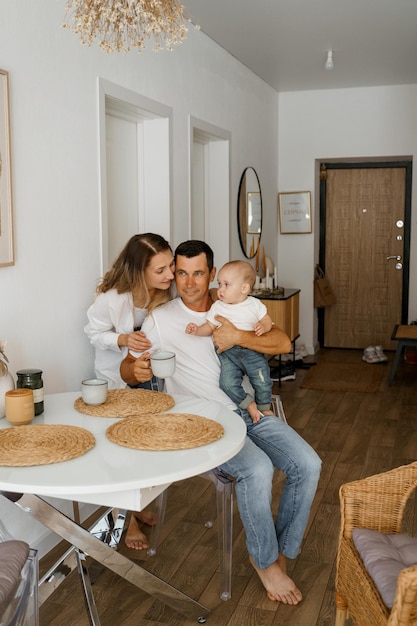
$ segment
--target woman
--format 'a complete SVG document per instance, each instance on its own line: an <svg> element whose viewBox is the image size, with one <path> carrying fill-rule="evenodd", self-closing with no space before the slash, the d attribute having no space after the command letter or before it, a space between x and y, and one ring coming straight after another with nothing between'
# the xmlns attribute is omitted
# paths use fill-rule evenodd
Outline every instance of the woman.
<svg viewBox="0 0 417 626"><path fill-rule="evenodd" d="M174 257L168 242L159 235L151 233L133 235L97 287L95 301L87 311L88 323L84 330L95 349L95 372L97 377L107 380L110 389L127 387L120 375L120 365L129 349L142 352L150 348L151 344L140 330L143 320L155 307L168 301L171 297L171 287L174 276ZM155 517L145 510L140 513L132 512L125 540L126 546L136 549L148 549L147 538L140 528L140 522L151 525L155 523ZM137 385L141 387L151 387L149 382Z"/></svg>

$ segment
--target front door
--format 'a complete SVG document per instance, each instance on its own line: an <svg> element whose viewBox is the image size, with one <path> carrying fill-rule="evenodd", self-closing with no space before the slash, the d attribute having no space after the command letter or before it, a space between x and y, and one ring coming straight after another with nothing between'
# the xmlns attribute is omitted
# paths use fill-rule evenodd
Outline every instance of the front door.
<svg viewBox="0 0 417 626"><path fill-rule="evenodd" d="M321 344L326 347L363 349L370 345L382 345L384 349L395 349L395 344L390 339L395 324L407 323L410 201L407 186L411 187L411 162L373 166L365 164L321 164L321 238L320 261L337 296L337 303L322 312L320 322Z"/></svg>

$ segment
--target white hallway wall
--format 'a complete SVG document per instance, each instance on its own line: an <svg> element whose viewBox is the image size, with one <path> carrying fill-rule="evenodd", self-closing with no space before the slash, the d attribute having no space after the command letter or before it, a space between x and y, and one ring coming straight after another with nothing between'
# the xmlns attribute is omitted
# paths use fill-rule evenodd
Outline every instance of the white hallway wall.
<svg viewBox="0 0 417 626"><path fill-rule="evenodd" d="M300 235L278 235L278 275L280 284L301 289L300 324L301 339L312 353L317 341L317 318L313 304L313 284L314 266L318 259L319 241L319 200L315 159L409 156L414 157L417 153L417 85L283 93L279 95L279 163L278 190L283 191L310 190L312 194L313 216L313 233ZM417 318L417 212L415 208L417 196L416 171L414 166L412 201L409 320Z"/></svg>
<svg viewBox="0 0 417 626"><path fill-rule="evenodd" d="M100 267L97 79L98 75L173 108L173 225L171 240L174 246L188 237L188 114L231 132L231 257L242 259L235 222L237 189L241 173L247 165L255 166L261 182L264 205L264 233L262 242L268 255L279 262L279 282L285 286L301 288L301 340L312 348L316 337L312 296L312 275L317 251L318 223L315 213L314 235L278 236L277 205L277 171L280 191L308 189L314 192L314 159L319 158L416 154L417 143L416 114L417 86L295 93L277 94L202 33L192 30L186 42L172 53L154 54L150 49L139 55L104 55L99 49L81 47L76 36L60 27L64 13L64 0L38 0L34 2L0 0L0 67L10 72L16 266L0 269L0 338L9 340L7 349L12 372L25 367L43 368L46 393L74 390L92 370L92 352L82 330ZM14 507L0 498L0 516L7 510L13 531L30 540L41 537L41 527L23 528L24 523ZM417 226L413 211L411 285L416 283ZM417 318L417 294L413 292L410 303L410 318ZM275 139L279 135L279 162Z"/></svg>
<svg viewBox="0 0 417 626"><path fill-rule="evenodd" d="M0 338L8 341L7 352L12 373L25 366L42 368L46 393L76 390L81 379L92 374L93 353L82 330L100 271L98 113L97 78L101 77L173 108L172 245L176 245L188 237L189 185L188 144L188 115L193 116L231 132L231 256L241 258L235 219L238 184L243 168L251 164L258 170L267 203L272 203L276 197L277 157L277 93L200 32L192 30L185 42L171 53L154 54L151 48L142 53L105 55L100 49L82 47L76 35L60 28L64 15L64 0L38 0L34 2L0 0L0 67L10 72L10 88L16 265L0 269ZM275 213L266 219L271 251L275 245L276 217ZM40 528L34 526L23 533L29 540L40 535ZM22 520L9 521L18 536ZM0 498L0 513L10 506Z"/></svg>

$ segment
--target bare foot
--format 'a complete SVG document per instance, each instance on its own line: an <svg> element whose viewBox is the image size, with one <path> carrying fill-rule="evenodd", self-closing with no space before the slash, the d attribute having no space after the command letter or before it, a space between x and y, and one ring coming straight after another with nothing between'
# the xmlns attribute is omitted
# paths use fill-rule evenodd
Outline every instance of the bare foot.
<svg viewBox="0 0 417 626"><path fill-rule="evenodd" d="M153 526L156 525L157 521L156 515L151 511L148 509L144 509L143 511L137 512L132 512L132 515L134 515L138 521L143 523L149 526Z"/></svg>
<svg viewBox="0 0 417 626"><path fill-rule="evenodd" d="M146 550L149 546L148 540L146 536L140 528L136 513L132 512L130 518L129 525L125 537L125 543L128 548L139 550Z"/></svg>
<svg viewBox="0 0 417 626"><path fill-rule="evenodd" d="M285 573L286 573L287 569L287 559L281 552L278 557L277 562L281 570Z"/></svg>
<svg viewBox="0 0 417 626"><path fill-rule="evenodd" d="M271 564L268 568L262 569L257 567L250 557L250 562L256 571L261 581L267 592L267 597L272 601L279 601L285 604L296 605L302 600L302 594L290 577L282 570L278 562Z"/></svg>

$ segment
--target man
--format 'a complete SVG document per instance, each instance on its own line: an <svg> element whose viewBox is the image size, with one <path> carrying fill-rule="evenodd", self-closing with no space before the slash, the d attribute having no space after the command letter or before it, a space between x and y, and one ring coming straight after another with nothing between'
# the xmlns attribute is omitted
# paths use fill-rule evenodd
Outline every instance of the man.
<svg viewBox="0 0 417 626"><path fill-rule="evenodd" d="M246 543L252 565L258 574L270 600L296 605L301 601L303 595L286 573L286 558L296 558L299 552L321 470L321 461L312 448L289 426L273 415L265 415L255 424L246 411L239 410L219 388L220 365L210 337L195 337L184 332L188 322L203 323L212 302L208 286L215 276L212 249L204 242L193 240L179 245L175 253L175 279L179 297L153 311L151 316L145 320L142 329L152 344L152 350L170 350L176 353L176 373L166 381L167 393L195 395L220 402L241 414L247 426L247 436L244 448L220 468L236 478L235 490L240 514L246 535ZM214 343L220 351L226 350L234 344L271 354L290 351L290 341L283 331L275 329L259 337L249 331L238 331L229 321L219 317L223 327L213 332ZM129 354L121 364L121 377L130 384L149 380L152 375L150 368L150 355L147 351L140 356ZM281 496L278 514L274 523L271 511L271 492L274 466L286 473L286 482Z"/></svg>

